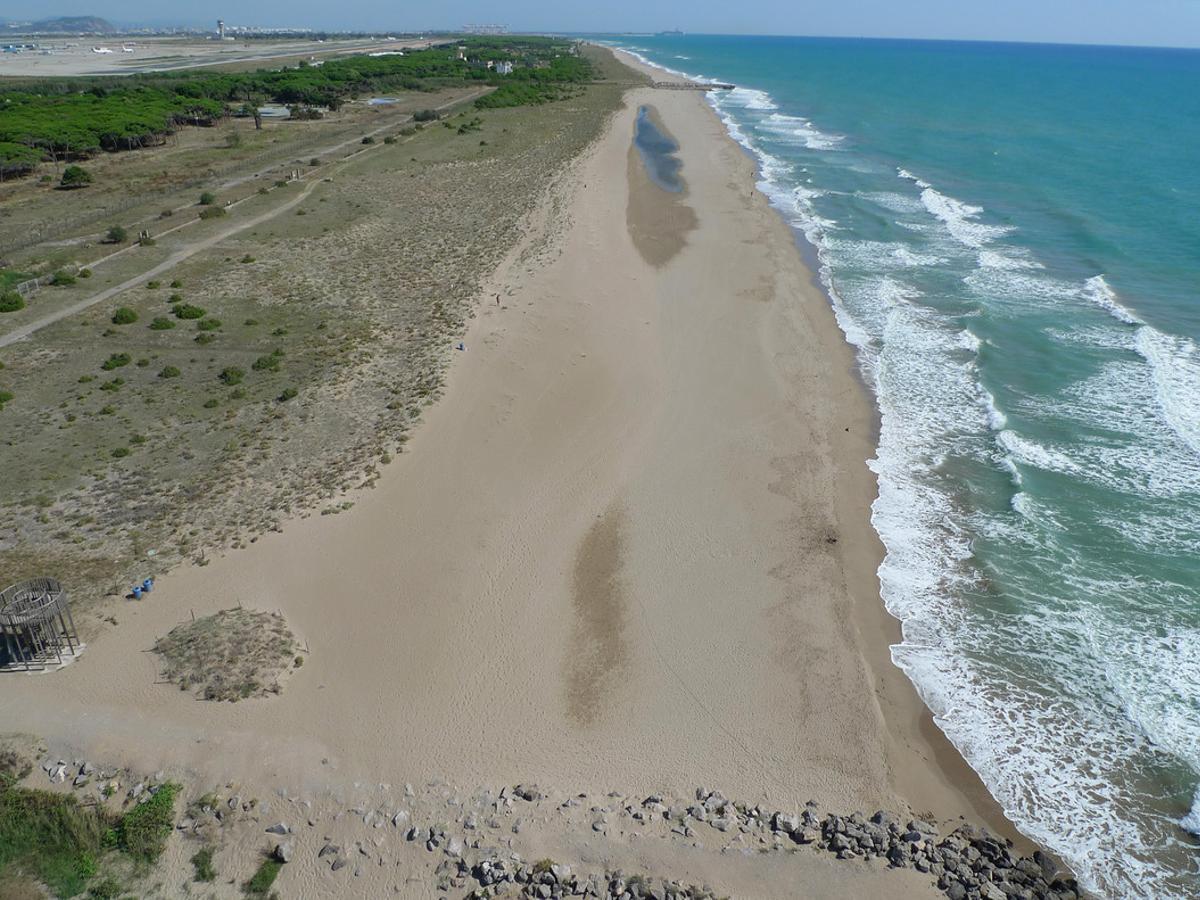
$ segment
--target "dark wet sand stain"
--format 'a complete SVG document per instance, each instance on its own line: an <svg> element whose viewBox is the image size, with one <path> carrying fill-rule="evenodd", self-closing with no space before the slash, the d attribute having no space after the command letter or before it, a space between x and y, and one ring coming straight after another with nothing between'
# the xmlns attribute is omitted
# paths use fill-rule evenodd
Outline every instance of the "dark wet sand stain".
<svg viewBox="0 0 1200 900"><path fill-rule="evenodd" d="M573 579L574 628L569 657L566 662L566 686L568 714L576 724L590 725L600 717L606 701L617 684L617 674L625 662L627 653L624 637L627 602L620 579L623 515L619 510L608 512L593 525L577 551Z"/></svg>
<svg viewBox="0 0 1200 900"><path fill-rule="evenodd" d="M686 246L688 234L697 227L698 221L695 212L686 201L688 193L686 181L682 176L676 176L683 188L677 192L667 190L657 184L649 175L634 141L631 136L627 165L629 196L627 208L627 227L637 249L646 262L656 267L664 266ZM648 117L663 135L670 136L654 107L646 107Z"/></svg>

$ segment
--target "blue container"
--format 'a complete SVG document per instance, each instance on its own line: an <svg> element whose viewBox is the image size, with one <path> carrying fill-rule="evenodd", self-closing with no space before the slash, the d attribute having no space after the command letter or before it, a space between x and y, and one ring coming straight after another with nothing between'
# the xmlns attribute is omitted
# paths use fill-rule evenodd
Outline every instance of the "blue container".
<svg viewBox="0 0 1200 900"><path fill-rule="evenodd" d="M140 586L135 586L132 590L132 595L135 600L140 600L142 596L143 591Z"/></svg>
<svg viewBox="0 0 1200 900"><path fill-rule="evenodd" d="M143 581L141 588L144 592L148 593L153 590L153 578L148 578Z"/></svg>

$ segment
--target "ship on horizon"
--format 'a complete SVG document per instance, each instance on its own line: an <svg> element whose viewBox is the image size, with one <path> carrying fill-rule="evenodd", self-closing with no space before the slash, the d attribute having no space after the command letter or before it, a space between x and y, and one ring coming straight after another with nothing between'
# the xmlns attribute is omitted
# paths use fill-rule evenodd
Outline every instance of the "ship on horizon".
<svg viewBox="0 0 1200 900"><path fill-rule="evenodd" d="M671 29L673 30L668 30L657 32L655 36L658 37L672 37L683 36L684 32L678 29Z"/></svg>

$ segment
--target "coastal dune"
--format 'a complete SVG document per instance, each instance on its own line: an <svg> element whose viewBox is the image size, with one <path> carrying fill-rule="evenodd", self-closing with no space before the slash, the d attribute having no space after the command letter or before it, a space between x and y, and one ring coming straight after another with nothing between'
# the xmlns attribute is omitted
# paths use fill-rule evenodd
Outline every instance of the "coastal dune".
<svg viewBox="0 0 1200 900"><path fill-rule="evenodd" d="M873 453L873 412L829 307L784 225L754 188L754 165L727 136L699 92L639 90L541 206L527 238L497 271L452 367L445 392L378 483L343 514L297 520L246 549L163 577L150 600L121 612L122 626L99 635L79 662L55 676L6 683L5 717L54 741L147 769L175 766L208 777L269 787L442 778L465 786L535 780L566 790L690 791L699 785L786 808L812 801L840 810L910 809L946 820L960 815L1004 825L972 775L935 730L914 691L886 658L896 628L881 608L875 574L882 552L867 520L875 486L864 461ZM182 620L239 604L281 611L309 647L305 663L278 698L223 704L197 702L159 679L153 641ZM647 105L678 145L685 190L674 196L651 183L630 151L636 113ZM648 254L634 241L639 229L681 231ZM924 896L924 886L903 880L897 886Z"/></svg>

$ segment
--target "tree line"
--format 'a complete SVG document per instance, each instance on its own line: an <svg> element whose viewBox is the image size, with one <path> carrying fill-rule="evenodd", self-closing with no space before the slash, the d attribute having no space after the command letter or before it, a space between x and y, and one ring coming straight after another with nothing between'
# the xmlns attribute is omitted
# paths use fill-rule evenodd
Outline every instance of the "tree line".
<svg viewBox="0 0 1200 900"><path fill-rule="evenodd" d="M225 115L271 102L302 108L322 107L335 110L346 100L389 91L428 91L477 83L494 85L495 89L477 103L484 107L515 106L558 99L569 85L589 81L592 72L586 59L572 52L572 43L557 38L473 38L398 55L346 57L292 68L236 73L195 70L116 77L27 80L0 84L0 179L30 174L41 161L80 161L103 151L116 152L160 144L181 125L211 125ZM478 63L490 60L513 62L513 73L502 76ZM458 47L465 47L465 59L459 58Z"/></svg>

